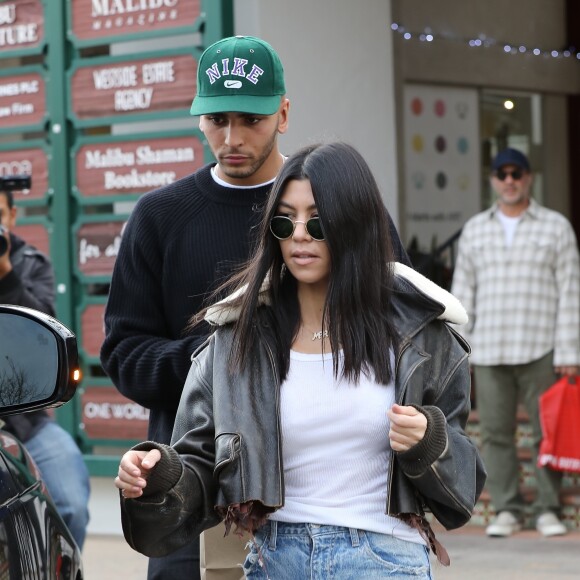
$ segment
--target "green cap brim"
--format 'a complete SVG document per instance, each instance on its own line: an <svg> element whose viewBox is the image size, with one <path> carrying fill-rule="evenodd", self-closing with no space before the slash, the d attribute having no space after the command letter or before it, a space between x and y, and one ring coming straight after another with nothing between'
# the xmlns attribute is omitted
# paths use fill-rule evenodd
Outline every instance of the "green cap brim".
<svg viewBox="0 0 580 580"><path fill-rule="evenodd" d="M266 96L262 97L249 95L229 95L225 96L195 96L190 110L190 114L195 116L218 113L235 112L262 115L271 115L275 113L280 106L282 95Z"/></svg>

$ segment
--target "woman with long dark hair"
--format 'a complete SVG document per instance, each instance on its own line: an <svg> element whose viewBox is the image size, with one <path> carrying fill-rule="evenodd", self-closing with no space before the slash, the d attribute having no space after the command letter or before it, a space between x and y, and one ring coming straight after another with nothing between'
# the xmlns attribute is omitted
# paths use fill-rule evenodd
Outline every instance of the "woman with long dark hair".
<svg viewBox="0 0 580 580"><path fill-rule="evenodd" d="M171 447L151 442L140 443L122 457L116 484L122 493L123 528L129 544L151 557L177 549L195 535L221 521L253 536L243 569L247 578L431 578L429 548L446 564L449 557L434 535L425 514L428 510L449 530L467 523L486 476L478 452L464 430L470 408L469 348L448 323L465 323L466 313L457 299L410 268L394 262L388 214L369 166L355 149L343 142L308 146L287 159L274 184L265 209L256 252L245 268L221 289L233 292L199 315L217 328L194 356L177 417Z"/></svg>

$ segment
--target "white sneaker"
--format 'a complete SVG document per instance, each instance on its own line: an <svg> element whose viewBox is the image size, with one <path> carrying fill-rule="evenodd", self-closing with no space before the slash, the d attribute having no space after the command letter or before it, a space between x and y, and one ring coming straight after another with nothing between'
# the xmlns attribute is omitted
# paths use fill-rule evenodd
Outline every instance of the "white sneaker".
<svg viewBox="0 0 580 580"><path fill-rule="evenodd" d="M536 528L543 536L547 537L563 535L567 534L567 528L558 518L553 512L545 512L538 517L536 521Z"/></svg>
<svg viewBox="0 0 580 580"><path fill-rule="evenodd" d="M493 537L510 537L512 534L521 530L521 525L517 518L510 511L501 511L490 524L486 529L486 535Z"/></svg>

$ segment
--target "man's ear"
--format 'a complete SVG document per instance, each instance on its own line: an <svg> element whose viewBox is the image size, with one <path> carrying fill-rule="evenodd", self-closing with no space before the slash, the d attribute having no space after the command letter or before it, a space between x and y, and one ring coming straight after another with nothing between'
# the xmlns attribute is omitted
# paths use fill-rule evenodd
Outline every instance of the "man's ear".
<svg viewBox="0 0 580 580"><path fill-rule="evenodd" d="M278 133L283 134L287 132L288 126L288 118L290 105L290 101L286 97L282 97L281 104L279 110Z"/></svg>

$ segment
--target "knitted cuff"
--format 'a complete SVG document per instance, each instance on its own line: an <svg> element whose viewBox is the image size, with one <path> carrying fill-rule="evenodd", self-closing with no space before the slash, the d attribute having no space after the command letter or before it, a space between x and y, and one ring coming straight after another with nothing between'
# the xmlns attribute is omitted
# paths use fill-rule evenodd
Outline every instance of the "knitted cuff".
<svg viewBox="0 0 580 580"><path fill-rule="evenodd" d="M138 444L131 449L141 451L149 451L153 449L159 450L161 454L161 459L155 466L147 478L147 484L143 491L142 498L146 498L149 501L162 501L163 497L176 485L182 475L183 469L181 461L177 452L170 446L150 441L146 441Z"/></svg>
<svg viewBox="0 0 580 580"><path fill-rule="evenodd" d="M422 440L410 449L404 452L397 452L397 458L403 469L406 474L411 477L416 477L422 475L427 469L431 465L440 457L445 450L447 443L446 419L442 411L437 406L425 406L411 405L427 417L427 426L425 434Z"/></svg>

